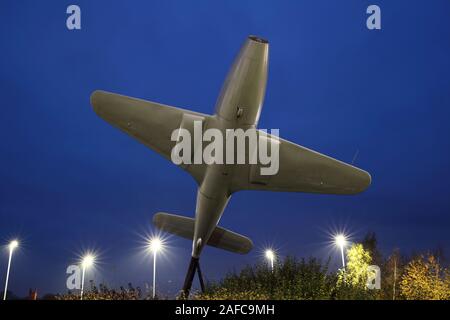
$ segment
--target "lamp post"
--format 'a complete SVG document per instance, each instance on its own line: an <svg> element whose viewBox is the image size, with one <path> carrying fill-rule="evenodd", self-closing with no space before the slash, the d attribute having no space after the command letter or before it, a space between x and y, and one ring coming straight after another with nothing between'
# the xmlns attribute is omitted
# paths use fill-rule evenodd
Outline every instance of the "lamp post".
<svg viewBox="0 0 450 320"><path fill-rule="evenodd" d="M95 258L93 255L89 254L88 254L84 256L82 260L82 276L81 285L80 300L83 300L85 273L87 268L88 268L94 264Z"/></svg>
<svg viewBox="0 0 450 320"><path fill-rule="evenodd" d="M156 294L156 258L157 252L161 250L162 246L162 243L160 239L158 238L154 238L150 240L149 244L149 248L150 250L153 254L153 290L152 295L153 299L155 298Z"/></svg>
<svg viewBox="0 0 450 320"><path fill-rule="evenodd" d="M7 290L9 278L10 270L11 265L12 257L14 250L18 247L19 243L17 240L14 240L10 242L8 246L9 248L9 257L7 269L6 279L4 293L3 300L6 300L7 294Z"/></svg>
<svg viewBox="0 0 450 320"><path fill-rule="evenodd" d="M272 273L274 269L274 264L275 254L273 250L269 249L265 251L265 255L267 259L268 259L270 264L271 269Z"/></svg>
<svg viewBox="0 0 450 320"><path fill-rule="evenodd" d="M341 234L335 236L335 244L340 248L342 261L343 269L345 269L345 263L344 252L344 248L346 244L346 240L347 242L345 235Z"/></svg>

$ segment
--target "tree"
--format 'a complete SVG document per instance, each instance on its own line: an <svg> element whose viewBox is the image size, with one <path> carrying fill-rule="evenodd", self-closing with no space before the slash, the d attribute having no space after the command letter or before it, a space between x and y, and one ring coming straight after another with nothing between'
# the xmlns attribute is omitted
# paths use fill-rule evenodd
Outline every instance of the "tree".
<svg viewBox="0 0 450 320"><path fill-rule="evenodd" d="M410 300L439 300L450 299L450 289L449 270L441 267L436 257L432 254L428 254L426 257L422 255L411 260L406 266L400 284L401 293L404 298Z"/></svg>
<svg viewBox="0 0 450 320"><path fill-rule="evenodd" d="M366 286L368 277L368 268L371 263L372 258L367 250L365 250L362 244L353 244L347 251L347 264L345 270L341 269L338 273L338 277L336 289L336 299L375 299L375 290L368 290Z"/></svg>
<svg viewBox="0 0 450 320"><path fill-rule="evenodd" d="M394 249L391 255L388 257L383 265L382 278L382 293L381 298L388 300L395 300L400 298L400 290L399 286L400 280L402 276L405 264L405 258L401 256L399 249Z"/></svg>
<svg viewBox="0 0 450 320"><path fill-rule="evenodd" d="M383 263L383 258L381 253L378 248L378 241L375 232L368 232L364 238L361 242L361 245L362 243L364 249L368 252L371 258L371 263L375 265L377 265L381 267Z"/></svg>
<svg viewBox="0 0 450 320"><path fill-rule="evenodd" d="M353 286L361 288L365 288L367 282L368 274L368 268L372 260L369 251L365 250L362 244L354 244L347 252L347 264L345 272L345 281Z"/></svg>

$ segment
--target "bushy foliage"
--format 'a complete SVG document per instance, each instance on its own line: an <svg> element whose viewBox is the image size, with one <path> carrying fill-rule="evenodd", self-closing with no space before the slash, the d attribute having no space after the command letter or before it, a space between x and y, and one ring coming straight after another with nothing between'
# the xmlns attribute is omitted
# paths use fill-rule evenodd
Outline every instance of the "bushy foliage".
<svg viewBox="0 0 450 320"><path fill-rule="evenodd" d="M83 300L140 300L142 297L142 292L140 287L134 288L130 282L127 288L121 286L119 290L112 289L108 288L106 284L100 284L98 288L92 280L90 282L90 288L84 292L83 296ZM74 293L69 291L67 294L60 295L56 295L55 298L57 300L80 300L80 293Z"/></svg>
<svg viewBox="0 0 450 320"><path fill-rule="evenodd" d="M245 266L240 272L230 272L219 282L207 283L206 293L194 293L194 299L217 300L255 300L278 299L282 300L345 299L373 299L390 300L394 299L435 300L450 299L450 270L443 266L444 260L442 251L418 256L411 259L401 255L397 248L385 259L377 247L377 241L375 233L369 233L362 242L353 244L346 252L346 268L337 271L329 270L329 260L324 263L317 258L301 259L290 256L276 262L273 270L265 263ZM91 280L89 289L85 291L83 298L87 300L127 300L150 299L143 295L139 287L134 288L130 283L126 289L122 287L118 290L111 289L101 283L98 288ZM371 290L367 289L368 267L371 263L379 266L381 270L381 290ZM57 300L80 300L79 294L70 293L54 296Z"/></svg>
<svg viewBox="0 0 450 320"><path fill-rule="evenodd" d="M336 279L334 275L328 273L328 262L322 265L321 261L314 258L306 259L297 259L294 257L287 257L284 261L277 263L273 271L265 264L258 264L254 266L247 266L238 273L229 273L221 282L208 284L206 293L198 295L196 299L281 299L285 300L300 299L304 300L311 299L329 299L332 295Z"/></svg>
<svg viewBox="0 0 450 320"><path fill-rule="evenodd" d="M372 259L368 250L364 249L363 244L353 244L347 251L347 262L345 270L343 268L337 272L336 294L335 299L375 299L376 291L367 289L368 268L371 263Z"/></svg>
<svg viewBox="0 0 450 320"><path fill-rule="evenodd" d="M346 268L333 272L329 270L329 260L324 264L315 258L303 259L288 257L282 261L278 261L273 272L264 264L259 264L252 266L247 266L238 273L234 272L227 274L225 278L219 282L209 284L206 293L197 295L196 299L284 299L288 300L321 299L377 299L381 300L404 299L450 299L450 270L439 263L442 253L416 257L409 261L396 249L385 260L376 247L376 236L372 234L360 244L354 244L346 251ZM379 266L381 270L381 290L367 289L368 268L372 263ZM375 253L377 262L373 262L371 253Z"/></svg>
<svg viewBox="0 0 450 320"><path fill-rule="evenodd" d="M368 274L368 268L371 263L372 259L368 251L364 249L363 244L353 244L347 252L347 263L345 273L345 281L355 287L365 288L367 280Z"/></svg>
<svg viewBox="0 0 450 320"><path fill-rule="evenodd" d="M409 262L406 266L400 283L401 293L404 298L410 300L446 300L450 299L450 271L447 269L442 267L434 255L430 254L426 256L419 256Z"/></svg>

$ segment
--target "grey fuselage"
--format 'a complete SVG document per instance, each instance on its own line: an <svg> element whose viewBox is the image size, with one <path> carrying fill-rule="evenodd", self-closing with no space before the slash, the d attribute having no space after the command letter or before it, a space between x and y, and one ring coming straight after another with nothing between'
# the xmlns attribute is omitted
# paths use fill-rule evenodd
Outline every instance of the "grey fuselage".
<svg viewBox="0 0 450 320"><path fill-rule="evenodd" d="M246 40L234 62L232 67L228 74L216 104L216 110L214 115L206 120L204 129L213 128L220 129L224 135L226 129L242 128L244 130L257 127L266 89L268 65L268 52L269 46L266 40L251 36ZM192 257L199 258L200 254L218 223L231 196L230 185L233 174L234 165L220 164L207 165L205 173L198 189L195 216L195 225L193 241Z"/></svg>

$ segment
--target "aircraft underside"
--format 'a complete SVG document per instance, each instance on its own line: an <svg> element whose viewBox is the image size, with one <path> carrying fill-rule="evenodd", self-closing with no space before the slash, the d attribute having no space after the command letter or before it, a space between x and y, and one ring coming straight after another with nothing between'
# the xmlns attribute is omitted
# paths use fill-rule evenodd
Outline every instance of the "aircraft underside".
<svg viewBox="0 0 450 320"><path fill-rule="evenodd" d="M367 172L345 163L257 129L266 87L268 60L268 41L251 35L243 45L226 79L216 105L216 110L213 115L209 115L103 91L95 91L91 97L91 103L96 113L106 121L133 137L169 160L173 160L172 152L177 143L171 139L175 131L195 134L195 124L200 122L202 129L215 129L226 136L229 129L254 129L259 140L263 138L271 143L276 140L278 167L276 173L271 175L262 174L264 166L258 163L230 164L215 164L185 162L178 165L189 173L196 181L198 186L196 210L194 218L160 212L154 215L153 220L154 225L161 230L192 240L192 256L183 288L184 297L188 297L194 276L198 272L203 289L199 261L203 248L208 245L244 255L252 249L253 243L249 238L218 226L219 221L232 194L240 190L252 190L319 193L332 194L355 194L364 190L370 185L371 177ZM246 150L246 158L250 158L251 151ZM192 149L196 150L194 141Z"/></svg>

